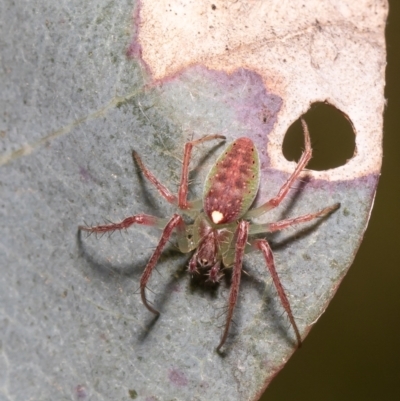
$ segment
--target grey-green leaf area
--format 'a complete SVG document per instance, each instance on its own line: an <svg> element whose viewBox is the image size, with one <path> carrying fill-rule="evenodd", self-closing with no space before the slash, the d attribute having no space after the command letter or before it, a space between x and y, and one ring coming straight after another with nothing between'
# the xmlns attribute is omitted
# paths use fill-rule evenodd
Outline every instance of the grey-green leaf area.
<svg viewBox="0 0 400 401"><path fill-rule="evenodd" d="M279 112L281 100L261 86L254 74L243 71L226 78L195 66L174 81L151 86L145 68L126 54L133 30L133 2L49 2L36 0L19 4L6 0L0 4L1 25L0 138L1 148L0 203L1 229L0 256L0 400L254 400L295 350L295 339L261 255L254 252L246 256L239 300L230 334L222 355L215 352L224 325L230 276L214 289L192 280L186 272L189 255L180 254L171 239L150 281L148 297L162 313L158 320L142 305L138 292L140 276L161 234L157 228L137 226L111 236L78 235L77 225L116 221L139 212L169 218L175 211L142 176L132 162L131 149L138 151L146 164L167 188L177 191L185 141L211 133L221 133L231 139L241 136L252 136L263 157L262 179L258 203L275 194L288 176L269 169L265 150L274 119L266 123L259 115L267 106L270 117ZM271 221L307 213L341 201L342 208L325 220L268 237L275 252L277 267L302 334L306 334L323 311L353 259L368 218L377 177L340 184L306 181L293 191L281 207L267 216ZM225 145L217 143L203 144L193 152L190 198L199 198L206 173Z"/></svg>

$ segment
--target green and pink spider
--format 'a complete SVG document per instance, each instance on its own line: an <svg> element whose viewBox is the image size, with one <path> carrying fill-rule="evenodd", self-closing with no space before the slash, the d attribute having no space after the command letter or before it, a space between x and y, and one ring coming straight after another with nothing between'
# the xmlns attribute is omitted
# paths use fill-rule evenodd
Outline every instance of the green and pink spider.
<svg viewBox="0 0 400 401"><path fill-rule="evenodd" d="M239 292L244 254L252 250L261 251L280 299L294 330L299 347L302 339L291 309L289 301L276 270L273 253L267 240L263 238L252 238L255 234L272 233L305 222L328 215L340 207L339 202L316 212L280 221L260 224L251 222L252 219L259 217L280 205L295 181L312 157L312 151L307 124L302 120L305 142L305 149L294 171L273 198L258 207L251 208L259 188L260 169L258 152L252 140L243 136L229 145L218 159L208 174L204 187L203 200L188 201L188 186L189 164L193 147L207 141L226 138L221 135L210 135L185 143L183 164L178 194L174 195L146 168L137 153L133 150L133 157L144 175L156 188L164 199L178 208L180 212L193 218L193 224L187 224L181 215L176 212L169 220L145 214L139 214L126 218L122 222L90 227L80 225L78 229L93 233L104 233L125 229L134 224L160 227L163 231L160 240L142 274L140 280L140 290L142 302L150 312L159 315L158 311L148 302L145 291L151 275L164 248L174 231L177 233L177 243L180 251L184 253L194 251L188 265L188 270L191 275L206 274L210 282L217 284L223 275L223 269L233 268L227 311L226 324L216 351L220 351L227 338Z"/></svg>

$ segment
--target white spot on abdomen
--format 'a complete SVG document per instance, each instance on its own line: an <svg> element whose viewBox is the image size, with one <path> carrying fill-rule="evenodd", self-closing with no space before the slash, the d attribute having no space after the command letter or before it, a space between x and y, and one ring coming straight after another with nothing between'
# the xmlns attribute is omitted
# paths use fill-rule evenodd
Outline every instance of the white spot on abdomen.
<svg viewBox="0 0 400 401"><path fill-rule="evenodd" d="M213 211L211 214L212 221L216 224L218 224L224 217L224 216L221 212L217 211Z"/></svg>

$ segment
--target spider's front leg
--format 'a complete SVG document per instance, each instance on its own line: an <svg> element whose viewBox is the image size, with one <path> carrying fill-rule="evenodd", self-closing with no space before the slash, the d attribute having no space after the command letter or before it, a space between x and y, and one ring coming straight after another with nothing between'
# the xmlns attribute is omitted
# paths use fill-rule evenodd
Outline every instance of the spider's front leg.
<svg viewBox="0 0 400 401"><path fill-rule="evenodd" d="M160 313L150 305L146 299L145 290L149 279L153 270L156 265L164 247L168 241L172 234L174 229L177 228L178 232L179 245L183 252L189 247L186 243L186 226L181 216L175 213L170 220L165 225L166 219L161 219L150 215L140 214L129 217L118 223L113 223L106 225L100 225L92 227L83 226L79 226L79 230L86 231L90 233L102 233L111 232L118 230L125 229L134 224L138 224L152 226L165 226L160 241L157 246L145 268L140 279L140 288L142 301L149 311L157 315Z"/></svg>
<svg viewBox="0 0 400 401"><path fill-rule="evenodd" d="M252 242L252 245L263 253L266 263L268 269L270 273L282 304L288 316L294 330L299 348L302 342L301 336L293 315L290 304L276 270L275 265L273 254L269 244L265 239L259 239Z"/></svg>
<svg viewBox="0 0 400 401"><path fill-rule="evenodd" d="M273 254L269 244L265 239L258 239L251 242L252 246L263 253L267 267L270 273L284 309L287 313L295 333L298 345L300 348L302 342L300 334L291 309L290 304L280 280L276 270ZM324 217L335 211L340 207L340 202L316 212L303 215L295 218L287 219L272 223L260 224L252 224L249 231L251 235L255 234L279 231L298 224L308 222L318 218Z"/></svg>
<svg viewBox="0 0 400 401"><path fill-rule="evenodd" d="M243 262L244 253L247 241L249 229L249 222L242 220L239 223L234 236L235 250L234 265L233 270L231 287L229 295L228 306L228 311L227 318L224 331L222 335L221 340L216 349L218 353L224 344L227 338L234 311L238 296Z"/></svg>
<svg viewBox="0 0 400 401"><path fill-rule="evenodd" d="M174 229L177 228L179 237L184 237L186 230L186 226L181 216L177 214L174 214L165 227L159 242L149 261L146 266L144 271L140 279L140 284L141 298L144 305L146 306L148 310L157 315L161 314L154 308L149 304L146 298L145 291L147 284L161 254L164 247L168 241L172 234Z"/></svg>

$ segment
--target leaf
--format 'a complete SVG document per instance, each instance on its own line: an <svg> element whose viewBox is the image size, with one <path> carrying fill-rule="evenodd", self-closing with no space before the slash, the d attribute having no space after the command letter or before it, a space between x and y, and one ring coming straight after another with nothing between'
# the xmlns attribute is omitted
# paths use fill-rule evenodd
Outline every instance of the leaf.
<svg viewBox="0 0 400 401"><path fill-rule="evenodd" d="M162 313L157 321L143 306L135 292L142 271L161 233L155 228L134 227L126 233L101 238L77 236L77 226L86 220L91 225L106 219L115 220L140 212L168 218L174 211L135 170L130 155L132 147L138 151L149 168L170 190L177 190L184 142L211 133L222 133L230 140L244 135L253 138L261 154L262 174L258 203L274 195L296 165L284 159L281 148L286 129L317 101L327 101L347 115L356 133L357 154L345 165L333 170L304 173L308 177L277 210L267 215L268 221L297 216L341 201L341 209L323 221L268 237L274 249L278 269L301 332L304 337L327 306L352 261L368 222L380 169L385 54L383 32L387 10L386 1L376 2L372 12L365 2L307 3L307 7L272 2L158 3L157 8L147 2L136 5L133 21L134 37L125 58L132 12L130 3L53 4L37 1L26 6L3 5L3 72L1 103L3 114L1 166L2 234L1 290L2 364L2 391L8 398L33 399L231 399L255 400L295 350L294 334L282 309L260 254L247 254L236 318L222 357L214 351L220 337L229 286L228 280L214 291L190 281L185 272L188 256L177 253L171 243L151 280L149 296ZM203 145L193 152L191 198L200 197L205 174L224 147ZM21 27L18 38L12 34L15 26Z"/></svg>

